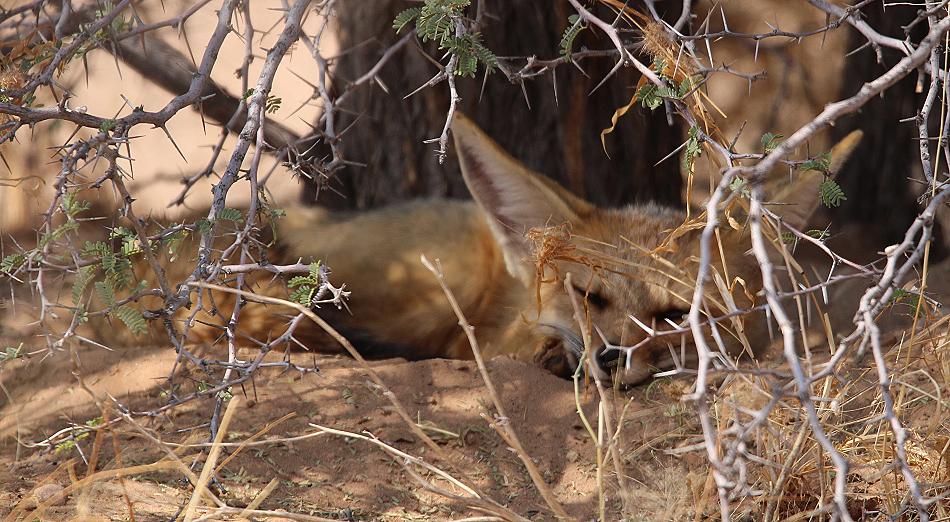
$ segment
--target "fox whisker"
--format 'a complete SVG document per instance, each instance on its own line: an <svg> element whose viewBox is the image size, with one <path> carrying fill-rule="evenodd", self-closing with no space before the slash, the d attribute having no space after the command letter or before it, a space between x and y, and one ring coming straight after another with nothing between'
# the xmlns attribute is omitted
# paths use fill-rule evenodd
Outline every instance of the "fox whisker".
<svg viewBox="0 0 950 522"><path fill-rule="evenodd" d="M583 355L584 349L584 344L581 336L571 329L554 323L540 323L539 326L552 330L563 342L567 352L577 360Z"/></svg>

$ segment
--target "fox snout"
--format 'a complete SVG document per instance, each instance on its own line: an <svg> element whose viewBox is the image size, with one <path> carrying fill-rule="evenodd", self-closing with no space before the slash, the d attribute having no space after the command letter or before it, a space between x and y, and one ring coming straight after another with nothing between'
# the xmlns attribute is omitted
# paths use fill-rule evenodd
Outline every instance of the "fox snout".
<svg viewBox="0 0 950 522"><path fill-rule="evenodd" d="M650 378L656 370L653 363L653 357L646 346L633 349L603 345L597 348L591 364L594 377L602 381L611 382L623 387L633 386Z"/></svg>

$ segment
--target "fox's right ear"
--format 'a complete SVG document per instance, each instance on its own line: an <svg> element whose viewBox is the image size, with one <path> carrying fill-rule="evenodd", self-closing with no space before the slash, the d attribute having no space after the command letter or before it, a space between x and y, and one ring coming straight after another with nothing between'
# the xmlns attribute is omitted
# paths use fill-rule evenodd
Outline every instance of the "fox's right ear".
<svg viewBox="0 0 950 522"><path fill-rule="evenodd" d="M456 113L452 126L456 150L465 182L481 210L485 213L493 235L503 251L506 265L510 274L528 284L534 280L535 270L525 233L532 228L575 222L592 211L592 205L570 193L551 180L532 171L504 151L501 147L482 132L473 122L463 115Z"/></svg>

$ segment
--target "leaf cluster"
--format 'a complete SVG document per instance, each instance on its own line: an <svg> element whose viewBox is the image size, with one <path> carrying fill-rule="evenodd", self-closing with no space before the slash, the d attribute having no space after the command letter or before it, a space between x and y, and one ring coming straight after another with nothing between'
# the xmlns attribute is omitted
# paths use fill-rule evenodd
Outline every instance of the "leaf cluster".
<svg viewBox="0 0 950 522"><path fill-rule="evenodd" d="M834 208L840 206L841 202L847 199L847 198L841 186L833 179L827 176L819 185L819 194L822 204L830 208Z"/></svg>
<svg viewBox="0 0 950 522"><path fill-rule="evenodd" d="M21 342L17 347L9 346L5 347L4 349L0 354L0 362L10 361L18 358L22 356L23 352L24 344Z"/></svg>
<svg viewBox="0 0 950 522"><path fill-rule="evenodd" d="M912 308L917 309L920 305L920 294L906 290L902 288L895 288L889 300L890 304L905 304Z"/></svg>
<svg viewBox="0 0 950 522"><path fill-rule="evenodd" d="M818 156L809 159L800 165L799 169L803 172L812 170L822 172L826 176L819 185L819 197L822 204L829 208L834 208L840 206L841 202L847 199L842 187L831 177L831 156L830 152L826 152Z"/></svg>
<svg viewBox="0 0 950 522"><path fill-rule="evenodd" d="M649 82L645 83L639 87L636 93L636 97L644 108L648 108L654 110L662 105L664 99L682 99L692 90L693 82L690 77L685 77L677 84L673 78L667 75L667 63L661 58L656 58L651 66L655 73L669 85L667 86L659 86Z"/></svg>
<svg viewBox="0 0 950 522"><path fill-rule="evenodd" d="M118 318L135 336L147 333L147 325L144 317L140 310L130 303L117 304L119 300L117 295L121 292L133 295L145 289L145 281L140 282L135 288L131 288L134 277L131 257L143 251L136 237L131 231L122 227L116 227L109 236L119 241L118 249L113 249L112 245L102 241L91 242L87 241L83 249L83 256L89 258L98 260L98 264L85 265L79 269L73 282L72 298L81 321L85 316L84 297L91 282L97 298L106 306L108 314Z"/></svg>
<svg viewBox="0 0 950 522"><path fill-rule="evenodd" d="M784 137L782 134L778 133L767 132L762 135L761 140L762 147L765 154L771 153L780 144Z"/></svg>
<svg viewBox="0 0 950 522"><path fill-rule="evenodd" d="M414 22L416 34L424 42L432 41L436 42L440 50L444 50L458 58L455 75L473 77L480 62L490 74L498 65L497 56L481 43L480 35L467 33L457 34L456 27L463 22L465 9L471 4L470 0L425 0L423 6L409 8L397 14L393 22L393 28L398 33Z"/></svg>
<svg viewBox="0 0 950 522"><path fill-rule="evenodd" d="M690 171L696 158L702 154L701 140L699 134L699 129L694 126L688 132L688 137L683 156L683 166L685 170Z"/></svg>
<svg viewBox="0 0 950 522"><path fill-rule="evenodd" d="M559 44L560 52L561 56L570 59L573 49L574 43L579 34L587 28L587 24L583 21L579 15L576 14L569 16L568 21L569 25L565 30Z"/></svg>
<svg viewBox="0 0 950 522"><path fill-rule="evenodd" d="M288 286L294 289L291 293L290 300L304 306L313 306L313 301L322 283L320 271L321 262L317 262L311 263L308 275L304 276L295 276L288 281Z"/></svg>

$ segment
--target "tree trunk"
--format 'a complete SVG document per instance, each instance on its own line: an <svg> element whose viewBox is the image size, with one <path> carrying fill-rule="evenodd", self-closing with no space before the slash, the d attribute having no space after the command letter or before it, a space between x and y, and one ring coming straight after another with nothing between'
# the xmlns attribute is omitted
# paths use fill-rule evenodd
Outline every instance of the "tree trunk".
<svg viewBox="0 0 950 522"><path fill-rule="evenodd" d="M929 85L929 78L924 84L923 92L916 92L917 74L911 74L880 96L867 103L856 115L840 121L832 134L838 139L855 129L861 129L866 137L837 177L848 199L833 214L840 224L851 225L861 232L861 243L878 251L881 246L901 242L906 231L921 209L917 202L922 186L911 182L907 178L922 179L916 121L900 121L914 116L918 112ZM846 60L841 97L851 96L859 90L866 81L878 77L905 55L895 50L883 48L883 63L879 63L874 48L868 47ZM905 35L903 27L913 21L918 11L917 7L889 6L885 9L880 3L861 10L867 22L883 34L903 39ZM945 256L945 250L938 222L935 226L932 261ZM868 42L860 33L852 29L848 49L855 49ZM927 23L922 23L912 30L911 38L917 42L927 32ZM930 127L932 136L937 136L939 111L935 111ZM875 252L865 252L866 260L876 256ZM933 158L935 150L931 147Z"/></svg>
<svg viewBox="0 0 950 522"><path fill-rule="evenodd" d="M638 106L627 113L607 140L607 154L600 143L600 131L608 125L615 109L628 103L640 74L626 67L591 95L591 91L607 74L615 62L609 57L584 60L577 67L566 64L547 74L513 85L498 71L484 79L480 68L477 78L459 78L460 108L515 157L599 205L615 206L638 201L653 201L681 207L682 178L676 155L654 167L683 141L681 126L669 124L663 108L651 112ZM439 72L413 41L382 68L378 78L383 85L362 86L350 98L337 126L339 130L353 124L341 141L344 158L366 167L348 166L335 175L328 188L321 191L316 202L331 208L367 208L418 196L468 197L452 151L442 166L434 153L436 145L422 142L440 135L448 107L448 86L444 83L425 89L407 99L402 98ZM497 56L537 56L541 59L557 58L559 41L573 11L567 1L539 2L528 0L484 0L483 41ZM338 6L340 47L346 51L336 65L334 82L341 86L365 73L397 38L391 23L397 12L416 4L389 0L345 0ZM603 49L612 47L605 35L587 29L575 43L575 48ZM422 48L436 59L442 55L432 45ZM304 197L314 198L312 186ZM668 13L671 20L679 13Z"/></svg>

